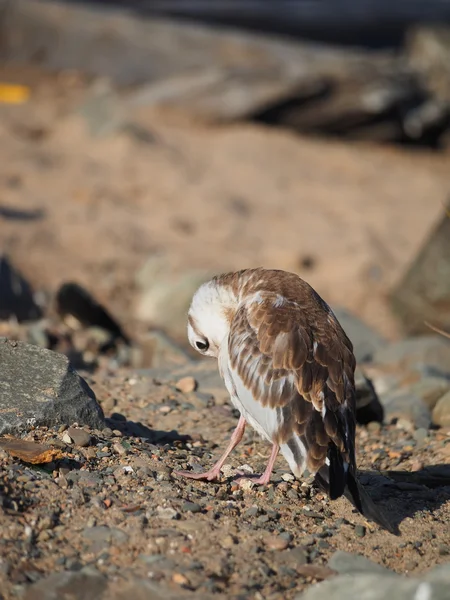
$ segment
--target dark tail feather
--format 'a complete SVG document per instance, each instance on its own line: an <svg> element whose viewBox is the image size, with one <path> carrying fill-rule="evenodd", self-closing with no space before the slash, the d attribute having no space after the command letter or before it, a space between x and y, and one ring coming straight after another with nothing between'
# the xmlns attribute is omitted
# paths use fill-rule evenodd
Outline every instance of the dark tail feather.
<svg viewBox="0 0 450 600"><path fill-rule="evenodd" d="M394 535L400 535L398 527L392 524L384 514L381 508L377 507L362 484L358 480L351 466L345 473L344 468L338 470L335 463L333 469L323 466L316 474L315 479L318 485L329 495L332 500L344 495L363 516L369 520L373 521L381 527ZM334 464L330 460L330 466Z"/></svg>

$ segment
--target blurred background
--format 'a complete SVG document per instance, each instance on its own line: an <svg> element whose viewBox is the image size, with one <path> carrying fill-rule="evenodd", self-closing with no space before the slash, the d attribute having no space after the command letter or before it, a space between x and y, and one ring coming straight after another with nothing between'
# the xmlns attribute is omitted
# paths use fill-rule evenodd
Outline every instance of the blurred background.
<svg viewBox="0 0 450 600"><path fill-rule="evenodd" d="M94 368L101 361L145 367L184 360L186 354L185 315L191 296L201 281L218 272L258 266L291 270L307 280L335 309L353 339L366 324L382 339L429 332L424 321L450 329L450 221L447 207L450 188L450 0L186 0L76 1L2 0L0 6L0 333L66 352L77 366Z"/></svg>

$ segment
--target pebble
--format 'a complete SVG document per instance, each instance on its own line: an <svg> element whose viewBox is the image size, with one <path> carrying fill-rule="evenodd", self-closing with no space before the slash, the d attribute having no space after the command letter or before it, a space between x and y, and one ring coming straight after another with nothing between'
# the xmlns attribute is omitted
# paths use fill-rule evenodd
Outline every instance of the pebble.
<svg viewBox="0 0 450 600"><path fill-rule="evenodd" d="M356 525L354 531L355 535L360 538L361 538L365 537L366 533L366 527L362 525Z"/></svg>
<svg viewBox="0 0 450 600"><path fill-rule="evenodd" d="M270 536L266 541L266 545L269 549L274 550L285 550L288 546L290 542L289 540L284 537L280 536Z"/></svg>
<svg viewBox="0 0 450 600"><path fill-rule="evenodd" d="M71 438L68 434L69 433L65 432L62 437L62 440L65 444L72 445L73 442Z"/></svg>
<svg viewBox="0 0 450 600"><path fill-rule="evenodd" d="M181 586L188 586L189 582L188 578L184 575L180 573L174 573L172 577L172 580L177 584Z"/></svg>
<svg viewBox="0 0 450 600"><path fill-rule="evenodd" d="M156 510L157 510L158 517L164 519L178 519L179 515L175 509L168 507L164 507L158 506Z"/></svg>
<svg viewBox="0 0 450 600"><path fill-rule="evenodd" d="M80 447L86 447L91 445L92 439L91 434L84 429L81 428L69 427L67 431L64 435L68 435L70 437L74 444ZM63 436L63 441L65 441L64 438Z"/></svg>
<svg viewBox="0 0 450 600"><path fill-rule="evenodd" d="M197 513L201 512L202 508L198 503L187 501L182 506L182 511L184 512L188 512Z"/></svg>
<svg viewBox="0 0 450 600"><path fill-rule="evenodd" d="M176 389L181 392L184 393L189 393L195 391L197 388L197 382L194 378L190 376L186 376L177 381L176 385Z"/></svg>

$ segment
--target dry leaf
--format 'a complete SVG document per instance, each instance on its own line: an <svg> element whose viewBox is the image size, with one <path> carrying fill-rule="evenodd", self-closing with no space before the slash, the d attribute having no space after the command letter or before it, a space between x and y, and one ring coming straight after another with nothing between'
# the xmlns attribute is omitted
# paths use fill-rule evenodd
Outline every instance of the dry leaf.
<svg viewBox="0 0 450 600"><path fill-rule="evenodd" d="M0 447L2 448L12 456L30 464L45 464L63 458L64 456L60 449L55 448L34 442L13 438L0 438Z"/></svg>

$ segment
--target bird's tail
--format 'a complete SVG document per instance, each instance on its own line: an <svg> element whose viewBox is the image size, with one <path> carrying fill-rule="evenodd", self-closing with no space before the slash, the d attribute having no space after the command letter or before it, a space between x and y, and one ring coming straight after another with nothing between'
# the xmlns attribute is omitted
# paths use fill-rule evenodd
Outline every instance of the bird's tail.
<svg viewBox="0 0 450 600"><path fill-rule="evenodd" d="M365 518L374 522L381 527L394 535L399 535L398 527L391 523L380 507L377 507L364 487L358 480L355 470L347 464L343 464L343 468L337 484L334 480L335 476L332 465L328 466L323 466L316 474L315 479L318 485L333 499L344 495L352 504Z"/></svg>

